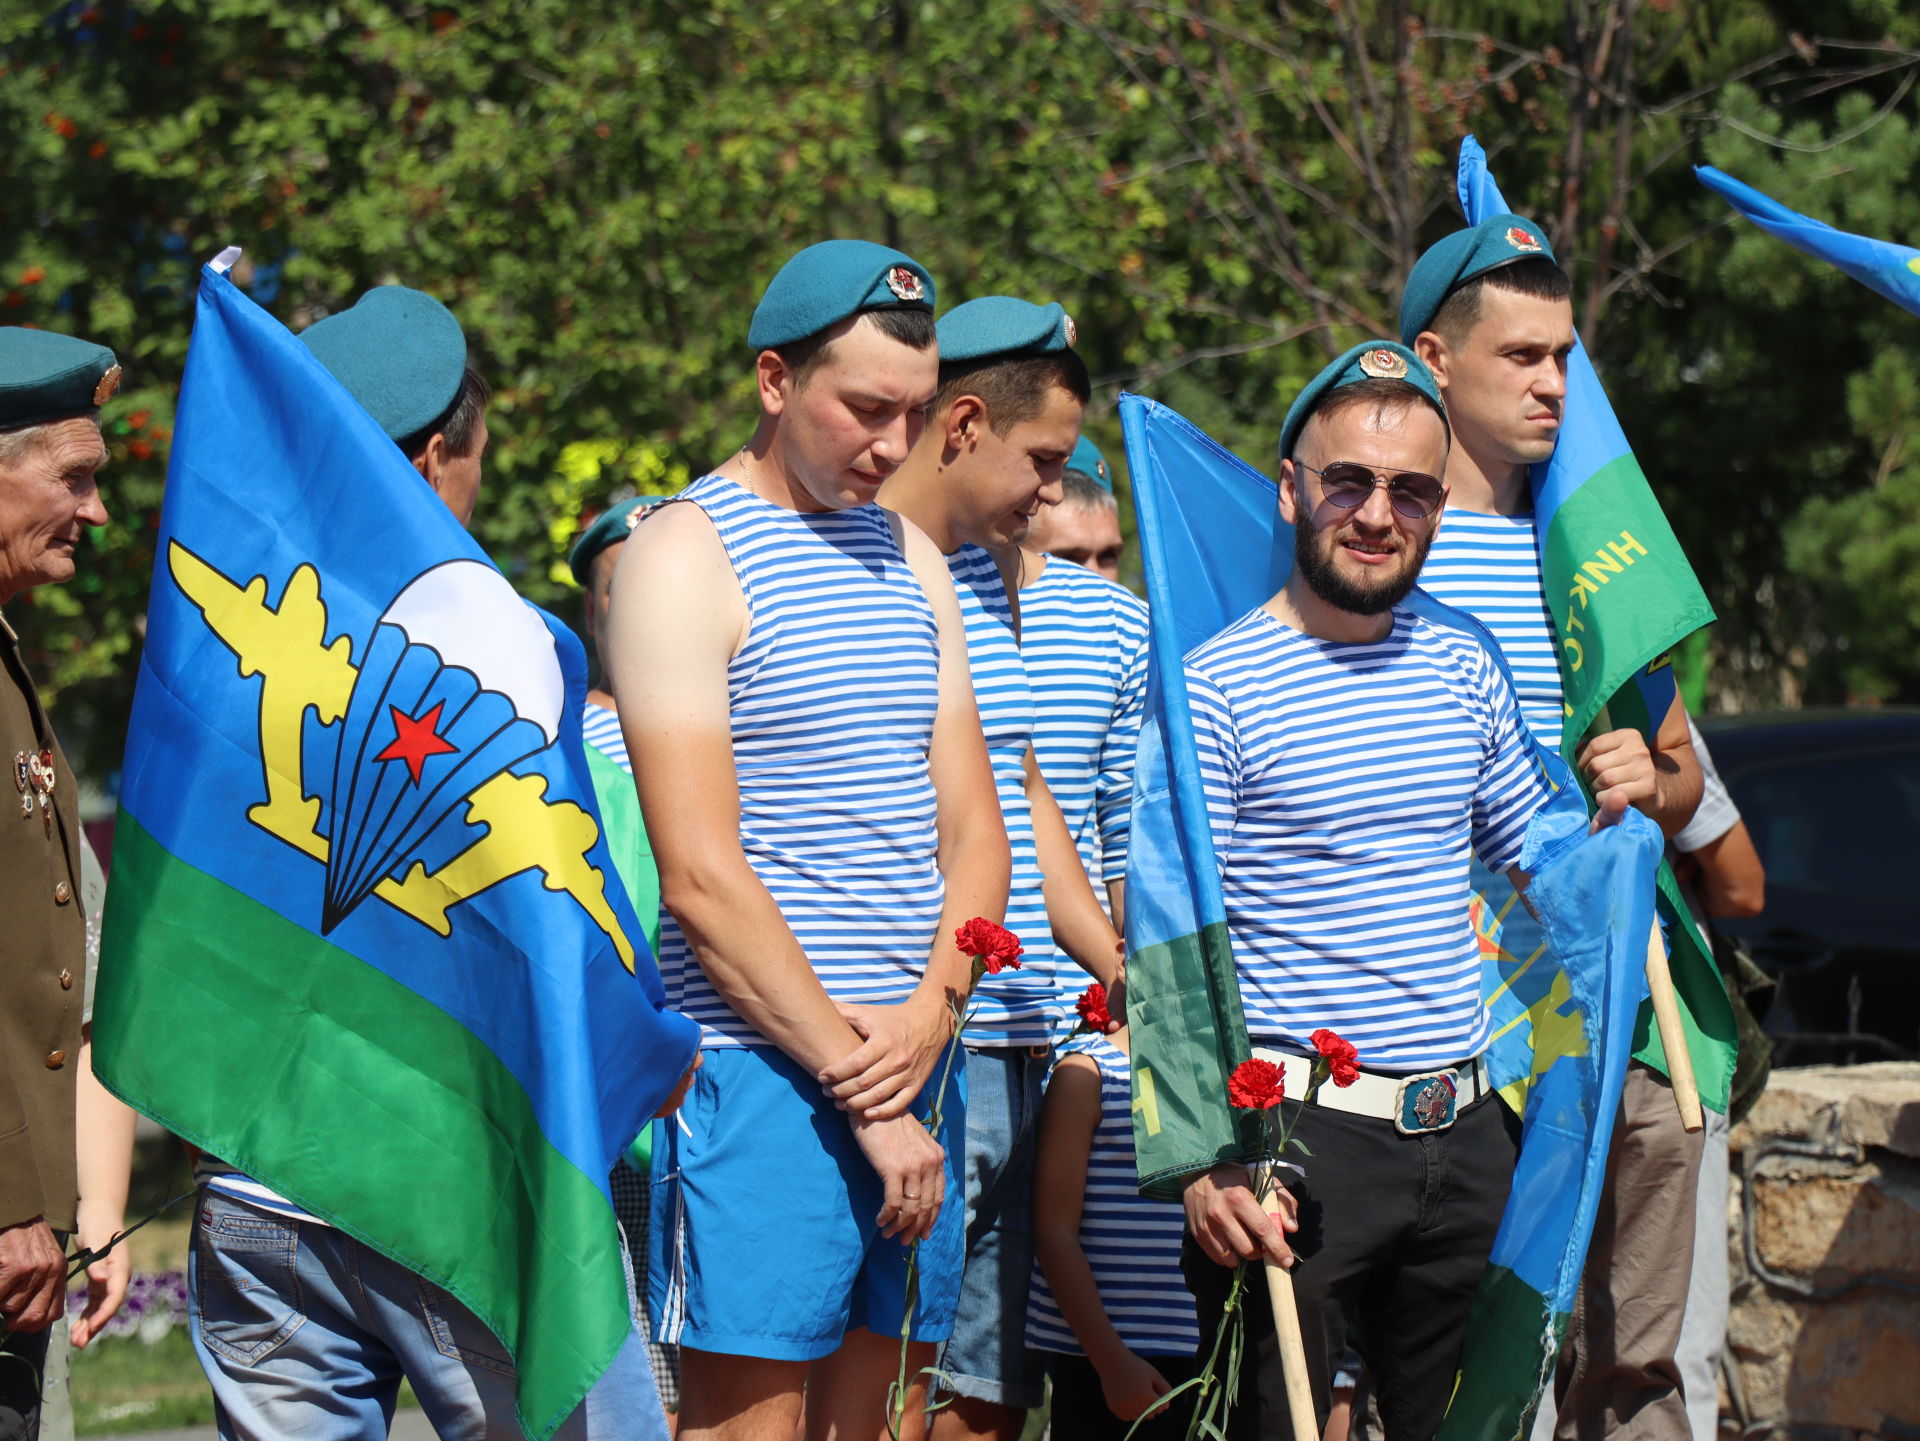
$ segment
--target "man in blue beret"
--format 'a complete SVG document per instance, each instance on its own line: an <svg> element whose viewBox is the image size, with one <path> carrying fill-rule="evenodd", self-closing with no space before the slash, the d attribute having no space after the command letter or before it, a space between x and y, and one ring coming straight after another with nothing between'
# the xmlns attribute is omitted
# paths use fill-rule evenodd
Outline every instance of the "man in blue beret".
<svg viewBox="0 0 1920 1441"><path fill-rule="evenodd" d="M1357 1047L1361 1074L1347 1086L1324 1086L1299 1113L1296 1133L1312 1156L1284 1202L1292 1243L1259 1207L1246 1166L1226 1163L1192 1176L1184 1194L1190 1237L1183 1263L1207 1336L1222 1315L1234 1270L1244 1258L1293 1264L1313 1398L1323 1427L1330 1408L1330 1374L1352 1313L1358 1345L1374 1372L1387 1437L1431 1437L1452 1393L1463 1333L1510 1187L1519 1123L1491 1088L1483 1056L1493 1033L1467 908L1469 855L1514 879L1527 824L1550 794L1511 685L1478 634L1408 603L1448 501L1449 427L1434 377L1407 346L1375 341L1339 356L1298 397L1281 428L1280 510L1294 529L1295 565L1282 591L1186 658L1196 744L1253 1054L1281 1068L1287 1098L1305 1098L1319 1030L1330 1029ZM1246 1307L1253 1354L1229 1435L1268 1435L1289 1413L1268 1307ZM1627 801L1618 787L1601 792L1603 816L1616 821Z"/></svg>
<svg viewBox="0 0 1920 1441"><path fill-rule="evenodd" d="M1088 976L1071 985L1060 962L1062 952L1104 982L1118 982L1119 940L1096 898L1033 753L1035 712L1013 600L1024 556L1019 546L1035 513L1060 498L1060 476L1075 446L1091 381L1073 345L1074 325L1061 306L994 295L962 304L939 321L940 387L919 444L883 489L883 501L925 532L945 556L959 599L973 684L1012 853L1012 884L1004 921L1026 947L1021 967L982 980L967 1029L966 1269L954 1331L938 1366L957 1396L933 1423L935 1438L1018 1437L1027 1411L1044 1400L1042 1359L1025 1346L1025 1312L1033 1261L1031 1221L1035 1123L1054 1036L1061 1028L1065 989L1077 995Z"/></svg>
<svg viewBox="0 0 1920 1441"><path fill-rule="evenodd" d="M1103 883L1115 926L1122 928L1135 753L1144 712L1149 637L1147 604L1117 581L1121 531L1108 463L1084 435L1067 465L1063 501L1038 513L1026 541L1019 597L1022 651L1036 700L1035 748L1041 771L1055 797L1089 876Z"/></svg>
<svg viewBox="0 0 1920 1441"><path fill-rule="evenodd" d="M289 1436L385 1437L403 1377L440 1435L517 1435L514 1367L490 1329L461 1302L217 1158L202 1153L194 1175L203 1189L194 1214L191 1317L195 1347L213 1389L220 1434L231 1441L276 1441ZM469 361L464 332L444 305L416 290L384 285L302 333L301 339L400 448L463 525L470 519L481 481L489 387ZM593 1389L555 1433L556 1441L665 1436L667 1424L637 1331Z"/></svg>
<svg viewBox="0 0 1920 1441"><path fill-rule="evenodd" d="M1575 340L1571 285L1536 223L1516 215L1500 215L1446 237L1422 256L1408 280L1401 312L1402 336L1432 368L1457 435L1446 476L1452 495L1446 525L1422 575L1422 586L1437 598L1477 617L1493 632L1509 663L1527 722L1545 746L1560 748L1564 715L1559 646L1543 588L1528 469L1552 457L1564 415L1567 361ZM1602 1203L1570 1337L1573 1361L1557 1378L1563 1437L1600 1425L1607 1435L1679 1441L1690 1435L1675 1356L1686 1302L1701 1141L1683 1130L1666 1077L1648 1065L1644 1047L1630 1067L1613 1141L1608 1196ZM1652 741L1631 727L1590 735L1575 760L1591 786L1618 788L1671 836L1684 826L1701 798L1702 778L1678 697ZM1525 956L1539 945L1530 916L1510 910L1501 947ZM1489 915L1502 909L1484 900L1490 877L1476 872L1477 905Z"/></svg>
<svg viewBox="0 0 1920 1441"><path fill-rule="evenodd" d="M906 1325L912 1378L951 1330L962 1262L961 1187L947 1143L965 1123L963 1061L936 1104L934 1081L972 974L954 934L973 917L999 918L1007 901L1008 849L965 661L964 625L940 549L874 499L918 440L939 383L931 278L910 256L870 242L840 239L803 249L770 282L748 333L761 415L750 441L632 531L617 567L604 647L664 904L659 959L669 1001L705 1026L704 1068L655 1165L651 1304L660 1339L681 1345L683 1429L705 1437L792 1437L804 1418L809 1434L881 1435ZM914 1379L904 1404L918 1412L926 1388Z"/></svg>
<svg viewBox="0 0 1920 1441"><path fill-rule="evenodd" d="M435 298L403 286L387 285L369 290L349 309L324 318L301 333L300 339L376 420L464 526L470 522L481 480L481 460L488 440L485 411L491 395L489 384L469 359L465 334L451 312Z"/></svg>
<svg viewBox="0 0 1920 1441"><path fill-rule="evenodd" d="M0 817L0 889L8 919L0 945L0 1332L0 1437L36 1435L50 1326L65 1313L64 1239L75 1230L78 1195L75 1148L76 1073L80 1060L86 925L81 892L81 834L75 781L28 671L17 634L0 614L0 760L14 780L17 804ZM37 586L64 583L74 576L82 530L109 522L95 479L108 457L98 424L99 409L115 392L121 371L111 350L73 337L21 327L0 327L0 606Z"/></svg>
<svg viewBox="0 0 1920 1441"><path fill-rule="evenodd" d="M1124 543L1110 466L1090 439L1082 435L1064 473L1062 500L1035 515L1024 545L1030 552L1047 554L1092 571L1117 585Z"/></svg>

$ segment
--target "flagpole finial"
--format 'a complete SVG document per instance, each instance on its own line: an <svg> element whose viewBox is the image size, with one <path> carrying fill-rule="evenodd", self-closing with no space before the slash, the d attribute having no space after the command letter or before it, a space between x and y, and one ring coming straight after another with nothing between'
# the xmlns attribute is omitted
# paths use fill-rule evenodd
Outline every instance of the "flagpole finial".
<svg viewBox="0 0 1920 1441"><path fill-rule="evenodd" d="M243 254L242 247L235 245L229 245L221 250L209 263L209 268L217 274L226 275Z"/></svg>

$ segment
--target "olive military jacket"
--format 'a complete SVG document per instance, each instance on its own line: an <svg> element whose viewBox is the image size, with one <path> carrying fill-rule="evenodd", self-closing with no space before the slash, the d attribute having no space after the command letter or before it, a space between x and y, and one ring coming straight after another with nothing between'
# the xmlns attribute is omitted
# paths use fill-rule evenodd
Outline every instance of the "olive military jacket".
<svg viewBox="0 0 1920 1441"><path fill-rule="evenodd" d="M24 664L16 634L0 615L0 764L13 783L0 782L0 1014L0 1228L43 1218L56 1230L73 1230L77 1198L75 1153L76 1071L80 1058L85 940L76 786Z"/></svg>

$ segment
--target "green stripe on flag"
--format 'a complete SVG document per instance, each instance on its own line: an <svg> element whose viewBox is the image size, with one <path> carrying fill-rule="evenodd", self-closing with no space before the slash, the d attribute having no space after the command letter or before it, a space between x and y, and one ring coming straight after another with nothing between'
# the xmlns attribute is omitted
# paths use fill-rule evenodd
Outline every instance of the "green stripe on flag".
<svg viewBox="0 0 1920 1441"><path fill-rule="evenodd" d="M1506 1267L1490 1265L1479 1283L1468 1318L1456 1388L1435 1441L1512 1441L1525 1436L1533 1406L1548 1381L1570 1318L1566 1313L1550 1314L1546 1298ZM1521 1343L1522 1338L1534 1338L1531 1346Z"/></svg>
<svg viewBox="0 0 1920 1441"><path fill-rule="evenodd" d="M1221 1162L1245 1159L1254 1153L1257 1137L1247 1129L1247 1113L1235 1112L1228 1100L1228 1076L1250 1053L1233 967L1227 925L1220 923L1193 934L1141 948L1128 957L1126 1010L1132 1066L1134 1132L1141 1191L1170 1201L1181 1198L1184 1180ZM1223 1005L1216 992L1222 977L1232 989L1231 1004Z"/></svg>
<svg viewBox="0 0 1920 1441"><path fill-rule="evenodd" d="M518 1363L520 1420L531 1436L545 1438L566 1419L627 1339L632 1324L617 1226L606 1194L547 1142L520 1081L456 1019L350 954L174 857L124 810L115 832L112 923L104 936L102 966L114 983L102 987L95 1021L98 1059L109 1089L174 1133L257 1178L326 1220L352 1215L351 1234L457 1296L501 1338Z"/></svg>
<svg viewBox="0 0 1920 1441"><path fill-rule="evenodd" d="M1679 544L1634 458L1628 453L1601 468L1559 505L1542 545L1542 579L1561 648L1561 668L1568 714L1563 752L1570 761L1595 718L1639 669L1714 618Z"/></svg>

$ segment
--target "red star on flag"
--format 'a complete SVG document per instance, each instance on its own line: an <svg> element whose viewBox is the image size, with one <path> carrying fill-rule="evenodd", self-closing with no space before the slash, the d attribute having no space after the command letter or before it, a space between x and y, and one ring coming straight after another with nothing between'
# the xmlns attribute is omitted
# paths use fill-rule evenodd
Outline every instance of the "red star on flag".
<svg viewBox="0 0 1920 1441"><path fill-rule="evenodd" d="M425 761L431 756L458 752L459 748L436 733L444 703L440 701L421 717L409 717L397 707L389 707L396 732L395 740L373 759L379 762L402 760L407 764L414 784L419 784Z"/></svg>

